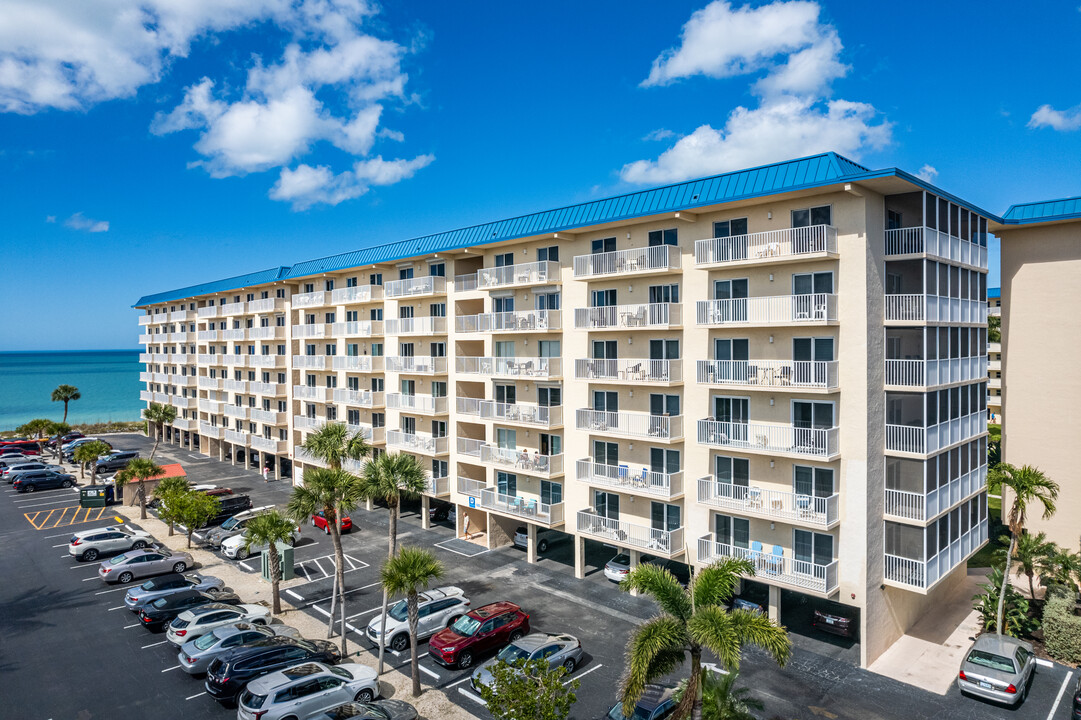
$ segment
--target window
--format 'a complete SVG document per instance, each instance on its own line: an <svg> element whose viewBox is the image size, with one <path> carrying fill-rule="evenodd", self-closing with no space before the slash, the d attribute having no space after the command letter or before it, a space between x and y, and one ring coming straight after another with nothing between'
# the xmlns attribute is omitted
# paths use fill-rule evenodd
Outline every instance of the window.
<svg viewBox="0 0 1081 720"><path fill-rule="evenodd" d="M666 285L657 285L649 287L649 303L679 303L679 284L668 284Z"/></svg>
<svg viewBox="0 0 1081 720"><path fill-rule="evenodd" d="M794 475L793 480L794 490L797 495L820 497L828 497L834 494L834 479L833 470L829 468L802 466L794 466Z"/></svg>
<svg viewBox="0 0 1081 720"><path fill-rule="evenodd" d="M655 501L651 503L651 528L655 530L672 531L680 527L681 515L679 506Z"/></svg>
<svg viewBox="0 0 1081 720"><path fill-rule="evenodd" d="M433 277L446 277L446 266L444 262L440 262L438 263L433 263L429 265L429 275Z"/></svg>
<svg viewBox="0 0 1081 720"><path fill-rule="evenodd" d="M616 289L607 289L605 290L594 290L591 294L591 307L607 307L616 305Z"/></svg>
<svg viewBox="0 0 1081 720"><path fill-rule="evenodd" d="M648 246L654 246L666 245L673 246L678 245L677 232L676 228L651 231L648 234Z"/></svg>
<svg viewBox="0 0 1081 720"><path fill-rule="evenodd" d="M447 310L446 309L446 303L431 303L430 306L430 315L433 317L446 317Z"/></svg>
<svg viewBox="0 0 1081 720"><path fill-rule="evenodd" d="M832 294L834 291L832 272L818 272L812 273L792 274L792 292L796 295L823 294Z"/></svg>
<svg viewBox="0 0 1081 720"><path fill-rule="evenodd" d="M314 283L305 283L303 286L303 293L309 293L314 292Z"/></svg>
<svg viewBox="0 0 1081 720"><path fill-rule="evenodd" d="M497 490L499 494L511 496L516 496L516 475L511 473L501 472L497 472Z"/></svg>
<svg viewBox="0 0 1081 720"><path fill-rule="evenodd" d="M593 446L593 460L595 464L613 466L617 466L619 463L618 443L595 440Z"/></svg>
<svg viewBox="0 0 1081 720"><path fill-rule="evenodd" d="M561 387L537 387L538 397L538 405L545 407L556 407L561 405Z"/></svg>
<svg viewBox="0 0 1081 720"><path fill-rule="evenodd" d="M279 288L278 290L277 288L275 295L277 298L284 299L286 296L286 292L284 288Z"/></svg>
<svg viewBox="0 0 1081 720"><path fill-rule="evenodd" d="M680 395L659 394L655 393L649 395L650 405L650 414L656 416L676 416L680 415Z"/></svg>
<svg viewBox="0 0 1081 720"><path fill-rule="evenodd" d="M333 312L327 312L324 319L326 324L332 324L336 322L336 314Z"/></svg>
<svg viewBox="0 0 1081 720"><path fill-rule="evenodd" d="M793 210L791 213L792 227L795 228L822 225L832 225L830 204L806 209Z"/></svg>
<svg viewBox="0 0 1081 720"><path fill-rule="evenodd" d="M537 248L537 261L549 261L558 262L559 258L559 250L558 246L549 246L551 247Z"/></svg>
<svg viewBox="0 0 1081 720"><path fill-rule="evenodd" d="M794 556L796 560L805 563L812 563L818 566L830 565L834 558L833 548L834 538L830 535L796 529L794 533ZM801 571L798 562L795 568L797 572ZM807 569L802 569L805 574Z"/></svg>
<svg viewBox="0 0 1081 720"><path fill-rule="evenodd" d="M550 505L557 504L562 502L562 487L561 483L542 480L541 485L540 499L542 503Z"/></svg>
<svg viewBox="0 0 1081 720"><path fill-rule="evenodd" d="M369 284L375 286L383 286L383 277L382 273L373 273L369 275Z"/></svg>
<svg viewBox="0 0 1081 720"><path fill-rule="evenodd" d="M412 279L414 275L413 267L405 267L399 268L399 280Z"/></svg>
<svg viewBox="0 0 1081 720"><path fill-rule="evenodd" d="M609 493L602 491L594 490L594 509L597 515L603 518L614 520L618 520L619 516L619 496L613 493Z"/></svg>
<svg viewBox="0 0 1081 720"><path fill-rule="evenodd" d="M538 341L539 357L544 358L560 357L561 353L560 346L561 348L560 341L556 340L543 340Z"/></svg>
<svg viewBox="0 0 1081 720"><path fill-rule="evenodd" d="M655 447L650 449L650 471L655 473L668 474L674 474L680 472L680 454L679 450Z"/></svg>
<svg viewBox="0 0 1081 720"><path fill-rule="evenodd" d="M714 238L726 238L745 235L748 233L748 222L747 218L737 218L713 223L713 230Z"/></svg>
<svg viewBox="0 0 1081 720"><path fill-rule="evenodd" d="M714 519L714 532L717 542L727 545L745 549L749 548L749 523L747 519L717 514Z"/></svg>
<svg viewBox="0 0 1081 720"><path fill-rule="evenodd" d="M608 237L610 238L596 239L591 242L591 252L595 254L607 252L612 252L616 250L616 237Z"/></svg>
<svg viewBox="0 0 1081 720"><path fill-rule="evenodd" d="M448 477L449 469L448 461L432 459L432 476L435 478L443 478Z"/></svg>
<svg viewBox="0 0 1081 720"><path fill-rule="evenodd" d="M745 458L738 458L722 456L717 456L714 461L716 481L720 483L745 487L749 486L749 461Z"/></svg>
<svg viewBox="0 0 1081 720"><path fill-rule="evenodd" d="M535 307L539 310L559 310L561 305L559 292L546 292L535 294Z"/></svg>
<svg viewBox="0 0 1081 720"><path fill-rule="evenodd" d="M513 252L508 252L506 253L499 253L494 256L495 267L501 267L512 266L514 263L514 256Z"/></svg>

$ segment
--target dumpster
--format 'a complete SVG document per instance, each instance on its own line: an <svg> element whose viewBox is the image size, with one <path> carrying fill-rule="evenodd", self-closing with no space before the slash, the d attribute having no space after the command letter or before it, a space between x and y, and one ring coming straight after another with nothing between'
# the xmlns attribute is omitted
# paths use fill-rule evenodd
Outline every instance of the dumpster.
<svg viewBox="0 0 1081 720"><path fill-rule="evenodd" d="M107 506L114 498L114 487L101 485L103 486L93 486L80 488L80 507L85 508L102 508Z"/></svg>

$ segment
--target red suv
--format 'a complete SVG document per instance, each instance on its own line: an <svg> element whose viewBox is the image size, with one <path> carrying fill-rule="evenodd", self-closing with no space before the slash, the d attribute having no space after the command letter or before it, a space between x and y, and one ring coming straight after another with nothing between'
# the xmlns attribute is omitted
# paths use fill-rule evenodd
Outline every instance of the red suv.
<svg viewBox="0 0 1081 720"><path fill-rule="evenodd" d="M502 647L509 643L517 640L530 632L529 616L521 611L518 605L508 602L498 602L481 607L462 616L449 627L435 634L429 641L429 654L437 662L448 667L470 668L476 656Z"/></svg>
<svg viewBox="0 0 1081 720"><path fill-rule="evenodd" d="M311 522L313 526L324 531L324 533L329 534L329 525L323 511L320 511L312 516ZM340 527L342 533L350 532L352 528L352 523L350 517L342 515Z"/></svg>

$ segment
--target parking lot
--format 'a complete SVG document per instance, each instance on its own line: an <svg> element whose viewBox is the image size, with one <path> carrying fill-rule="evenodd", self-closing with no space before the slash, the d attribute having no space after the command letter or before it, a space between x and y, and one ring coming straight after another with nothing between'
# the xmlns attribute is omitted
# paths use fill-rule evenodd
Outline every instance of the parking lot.
<svg viewBox="0 0 1081 720"><path fill-rule="evenodd" d="M14 495L6 485L0 514L5 584L0 589L4 701L0 717L98 719L117 718L226 718L236 716L202 694L202 684L177 669L176 655L162 635L145 632L122 606L123 589L106 586L96 577L96 564L79 564L66 555L66 542L73 527L37 522L46 512L76 520L85 516L62 511L78 504L73 490L44 491L31 496ZM588 577L575 581L568 543L530 566L524 552L511 547L470 555L455 551L453 525L435 522L430 530L421 529L416 507L409 507L399 526L399 543L432 548L448 569L444 584L460 586L475 607L498 600L515 601L529 614L532 630L569 633L580 638L586 654L573 676L582 681L572 716L579 719L602 718L616 697L626 643L635 625L655 613L649 599L630 597L604 578L600 568L616 551L593 542L587 552ZM740 678L766 706L764 718L1029 718L1067 720L1071 703L1069 692L1061 693L1070 669L1041 666L1026 704L1014 711L959 697L956 690L942 697L857 668L834 652L816 652L798 638L791 663L781 670L756 650L747 651ZM387 511L377 507L373 512L353 511L354 531L343 539L347 562L347 612L353 651L375 654L361 633L382 602L377 573L387 551ZM331 542L322 532L305 524L295 551L295 570L301 581L284 592L283 598L325 622L329 612L332 577ZM192 482L216 483L250 495L255 505L285 504L291 489L288 481L265 483L257 473L167 445L159 451L159 460L183 464ZM469 672L443 668L420 646L422 684L443 689L451 700L474 715L489 718L481 700L468 687ZM150 450L147 439L128 435L118 446ZM391 665L408 670L409 652L387 654ZM244 572L259 572L259 558L235 563ZM113 516L103 513L89 522L105 525Z"/></svg>

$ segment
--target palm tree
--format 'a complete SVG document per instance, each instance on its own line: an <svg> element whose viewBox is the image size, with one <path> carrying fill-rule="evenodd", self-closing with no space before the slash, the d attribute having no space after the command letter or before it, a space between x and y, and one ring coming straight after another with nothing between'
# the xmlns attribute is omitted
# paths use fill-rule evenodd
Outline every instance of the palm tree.
<svg viewBox="0 0 1081 720"><path fill-rule="evenodd" d="M85 478L85 469L87 465L91 465L99 458L107 455L112 452L111 447L107 444L101 441L91 441L76 448L73 454L73 458L80 466L80 478ZM92 471L91 485L96 485L97 473Z"/></svg>
<svg viewBox="0 0 1081 720"><path fill-rule="evenodd" d="M347 656L347 646L344 577L344 555L341 543L340 516L353 510L363 498L358 478L340 469L311 468L304 472L303 484L294 488L287 506L288 514L299 521L320 512L324 513L334 548L335 562L335 575L341 606L341 653L343 657ZM332 611L328 624L328 638L332 631L334 619Z"/></svg>
<svg viewBox="0 0 1081 720"><path fill-rule="evenodd" d="M177 418L177 411L175 407L154 402L142 412L147 421L155 426L156 433L155 442L149 460L153 460L161 440L164 434L164 425L171 423Z"/></svg>
<svg viewBox="0 0 1081 720"><path fill-rule="evenodd" d="M365 465L360 485L364 498L385 501L389 511L388 559L394 557L396 550L397 528L400 503L403 498L414 497L423 491L427 486L427 475L421 463L415 456L403 453L383 454ZM385 637L388 595L384 587L381 622L381 638ZM385 643L379 643L378 675L382 675L385 651Z"/></svg>
<svg viewBox="0 0 1081 720"><path fill-rule="evenodd" d="M1036 569L1042 579L1046 578L1056 583L1069 588L1075 585L1075 578L1081 578L1081 555L1072 552L1067 548L1061 548L1052 544L1054 551L1048 555L1040 559Z"/></svg>
<svg viewBox="0 0 1081 720"><path fill-rule="evenodd" d="M358 461L370 454L371 447L359 432L354 433L350 431L346 425L339 423L327 423L308 435L302 444L302 448L309 454L326 463L330 469L341 470L343 460L349 459Z"/></svg>
<svg viewBox="0 0 1081 720"><path fill-rule="evenodd" d="M385 595L405 594L408 613L411 659L412 697L419 697L421 693L417 649L417 629L419 617L418 589L427 589L430 582L443 577L445 570L443 566L431 552L422 548L403 547L397 555L391 557L384 563L380 575Z"/></svg>
<svg viewBox="0 0 1081 720"><path fill-rule="evenodd" d="M68 420L68 403L73 400L77 400L83 396L79 393L79 389L73 385L57 385L52 395L53 402L60 402L64 403L64 419L59 422L66 423Z"/></svg>
<svg viewBox="0 0 1081 720"><path fill-rule="evenodd" d="M1041 532L1036 535L1029 533L1024 533L1017 538L1013 559L1016 563L1016 575L1019 577L1023 575L1027 576L1030 587L1030 597L1035 600L1034 585L1034 578L1038 566L1044 558L1054 554L1058 549L1055 543L1047 540L1046 533ZM995 554L1005 560L1006 548L1011 540L1005 534L999 538L999 542L1002 547L996 550Z"/></svg>
<svg viewBox="0 0 1081 720"><path fill-rule="evenodd" d="M652 564L640 564L619 584L623 591L636 591L650 595L660 607L661 614L637 627L628 645L628 666L621 689L623 714L630 718L647 684L672 672L690 655L691 665L686 689L671 719L702 718L701 661L703 649L712 651L728 670L738 669L743 645L752 644L766 650L779 665L785 665L791 653L791 644L785 629L763 615L745 610L726 610L740 576L755 574L750 560L730 558L704 568L693 576L685 590L670 571Z"/></svg>
<svg viewBox="0 0 1081 720"><path fill-rule="evenodd" d="M39 451L44 457L44 435L51 429L53 422L45 418L37 418L29 421L16 429L17 433L34 436L37 439L39 447Z"/></svg>
<svg viewBox="0 0 1081 720"><path fill-rule="evenodd" d="M141 514L141 519L147 519L146 504L146 481L150 478L163 474L164 468L154 463L152 459L142 458L134 458L128 466L113 476L117 486L121 487L128 482L134 480L139 481L139 495Z"/></svg>
<svg viewBox="0 0 1081 720"><path fill-rule="evenodd" d="M243 550L250 553L252 546L267 545L270 564L270 573L272 588L272 611L275 615L282 614L279 587L282 574L281 561L277 543L291 543L293 538L292 534L296 526L294 522L277 511L273 510L258 515L248 521L244 536Z"/></svg>
<svg viewBox="0 0 1081 720"><path fill-rule="evenodd" d="M1010 530L1010 541L1006 555L1006 562L1001 589L999 595L996 621L997 632L1001 637L1004 618L1006 589L1009 579L1008 568L1012 566L1012 560L1017 541L1024 529L1028 503L1039 502L1043 507L1043 518L1048 519L1054 514L1059 490L1058 485L1035 467L1027 465L1018 468L1008 463L1001 463L989 471L989 485L999 486L1004 509L1007 498L1006 491L1010 491L1013 497L1007 517L1007 525Z"/></svg>
<svg viewBox="0 0 1081 720"><path fill-rule="evenodd" d="M736 688L735 684L738 677L738 670L724 673L716 672L705 672L702 676L702 715L705 720L756 720L756 716L750 710L761 710L765 707L760 701L748 696L749 689L745 687ZM680 684L676 697L677 702L681 699L686 687L686 680Z"/></svg>
<svg viewBox="0 0 1081 720"><path fill-rule="evenodd" d="M71 431L71 426L64 422L51 422L47 431L46 431L50 438L56 437L55 452L58 459L61 455L61 444L58 439Z"/></svg>

